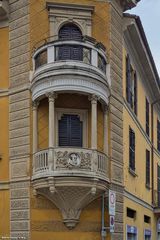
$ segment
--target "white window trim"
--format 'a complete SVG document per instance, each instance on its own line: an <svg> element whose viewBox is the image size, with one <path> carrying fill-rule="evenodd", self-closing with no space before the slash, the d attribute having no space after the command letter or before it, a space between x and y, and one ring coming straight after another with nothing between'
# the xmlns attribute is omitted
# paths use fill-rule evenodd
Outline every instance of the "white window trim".
<svg viewBox="0 0 160 240"><path fill-rule="evenodd" d="M92 14L94 10L94 8L95 7L91 6L72 4L65 4L67 3L61 4L63 3L58 4L53 3L49 3L48 2L47 7L49 11L50 34L50 36L54 39L52 40L56 40L58 35L58 32L61 26L67 23L71 23L72 22L76 24L81 30L83 35L86 35L91 36L92 30Z"/></svg>
<svg viewBox="0 0 160 240"><path fill-rule="evenodd" d="M126 240L128 240L128 236L127 227L129 224L126 224ZM136 240L138 240L138 228L136 226L137 229Z"/></svg>
<svg viewBox="0 0 160 240"><path fill-rule="evenodd" d="M79 116L80 117L80 121L84 122L83 123L83 130L82 135L83 133L82 142L82 147L87 148L88 148L88 110L75 109L65 108L56 108L55 111L55 130L56 128L55 137L55 144L57 148L58 146L58 137L59 139L58 132L58 122L61 118L63 114L74 114Z"/></svg>

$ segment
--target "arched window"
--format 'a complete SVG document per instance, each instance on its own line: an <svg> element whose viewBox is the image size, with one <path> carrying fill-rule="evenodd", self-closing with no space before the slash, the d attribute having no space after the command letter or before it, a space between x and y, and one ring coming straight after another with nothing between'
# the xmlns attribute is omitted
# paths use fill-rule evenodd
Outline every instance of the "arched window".
<svg viewBox="0 0 160 240"><path fill-rule="evenodd" d="M73 44L74 45L66 44L64 42L64 44L57 48L56 57L57 60L76 60L83 61L83 50L82 46ZM67 24L63 26L62 27L59 31L58 38L62 41L66 40L81 41L82 39L82 34L80 30L76 25L72 24Z"/></svg>
<svg viewBox="0 0 160 240"><path fill-rule="evenodd" d="M63 25L59 31L59 40L77 40L77 41L82 39L82 35L81 31L76 25L72 24L66 24L64 25Z"/></svg>

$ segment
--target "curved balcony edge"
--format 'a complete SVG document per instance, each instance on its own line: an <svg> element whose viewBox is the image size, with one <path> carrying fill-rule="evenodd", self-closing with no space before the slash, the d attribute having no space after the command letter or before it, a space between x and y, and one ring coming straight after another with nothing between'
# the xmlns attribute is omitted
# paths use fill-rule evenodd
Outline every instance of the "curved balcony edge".
<svg viewBox="0 0 160 240"><path fill-rule="evenodd" d="M40 151L34 154L33 175L32 180L47 177L57 177L74 176L100 179L103 181L108 181L109 171L109 161L107 155L103 153L96 150L80 148L72 148L58 147L53 149L48 149Z"/></svg>
<svg viewBox="0 0 160 240"><path fill-rule="evenodd" d="M48 199L55 204L62 214L64 224L70 229L74 228L79 221L79 219L82 209L86 206L104 193L109 189L109 161L107 156L103 153L95 150L80 148L63 148L58 147L53 149L48 149L37 152L34 156L32 184L34 190L34 194L38 194L42 195Z"/></svg>
<svg viewBox="0 0 160 240"><path fill-rule="evenodd" d="M102 101L103 101L107 104L108 104L108 100L110 93L109 87L106 83L102 82L98 76L93 74L89 74L87 71L81 70L80 69L77 73L77 69L74 74L71 70L70 72L70 67L69 65L69 69L64 68L66 69L58 70L59 71L53 70L53 68L50 72L49 69L44 73L42 73L38 79L32 83L31 89L32 93L32 99L33 101L44 96L48 92L66 92L64 91L71 92L78 92L86 94L93 94L97 95L97 93Z"/></svg>
<svg viewBox="0 0 160 240"><path fill-rule="evenodd" d="M31 77L31 88L33 101L50 91L50 87L52 88L51 91L78 91L90 94L97 94L97 90L99 92L100 98L108 104L108 97L110 94L110 67L107 63L107 58L104 51L96 46L92 43L77 41L71 41L56 41L45 45L36 50L33 56L33 60L34 70ZM63 56L63 52L67 49L67 54ZM69 50L76 55L68 54Z"/></svg>

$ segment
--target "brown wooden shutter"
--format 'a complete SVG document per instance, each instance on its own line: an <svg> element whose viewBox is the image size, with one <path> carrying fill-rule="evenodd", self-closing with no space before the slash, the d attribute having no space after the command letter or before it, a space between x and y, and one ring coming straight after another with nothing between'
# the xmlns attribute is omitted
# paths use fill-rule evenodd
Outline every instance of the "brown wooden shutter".
<svg viewBox="0 0 160 240"><path fill-rule="evenodd" d="M137 75L135 71L134 76L134 112L137 116Z"/></svg>
<svg viewBox="0 0 160 240"><path fill-rule="evenodd" d="M131 68L129 55L127 55L126 60L126 95L127 101L130 105L131 103L131 96L132 98L131 93Z"/></svg>

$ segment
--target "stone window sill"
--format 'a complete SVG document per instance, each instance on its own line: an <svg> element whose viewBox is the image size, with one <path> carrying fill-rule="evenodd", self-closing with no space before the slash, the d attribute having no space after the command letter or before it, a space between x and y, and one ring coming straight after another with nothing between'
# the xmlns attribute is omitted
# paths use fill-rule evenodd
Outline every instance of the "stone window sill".
<svg viewBox="0 0 160 240"><path fill-rule="evenodd" d="M134 177L137 177L138 176L135 171L136 170L134 170L129 167L128 170L130 174Z"/></svg>

